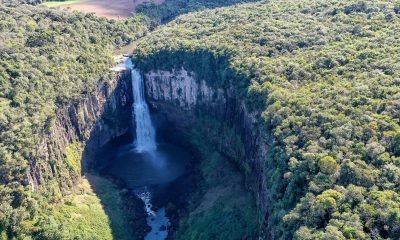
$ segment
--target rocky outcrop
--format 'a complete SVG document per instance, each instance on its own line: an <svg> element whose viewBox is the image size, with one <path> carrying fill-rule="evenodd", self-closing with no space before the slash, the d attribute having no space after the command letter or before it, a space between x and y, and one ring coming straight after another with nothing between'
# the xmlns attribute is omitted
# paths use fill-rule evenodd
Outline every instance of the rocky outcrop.
<svg viewBox="0 0 400 240"><path fill-rule="evenodd" d="M198 79L194 72L189 72L184 69L179 70L165 71L149 71L144 74L145 78L147 99L149 103L155 111L159 112L180 131L185 132L189 132L199 118L206 116L216 120L220 122L222 126L231 128L240 141L245 153L240 155L235 148L239 147L231 144L232 140L222 136L220 138L221 144L220 151L234 159L245 172L245 174L258 199L258 204L264 215L267 215L267 206L265 206L268 193L265 176L263 172L265 160L268 154L268 149L267 138L257 126L260 113L249 111L244 101L238 98L239 95L233 87L224 88L212 87L207 83L212 81L212 79Z"/></svg>
<svg viewBox="0 0 400 240"><path fill-rule="evenodd" d="M226 98L232 98L232 91L226 91L227 95L225 95L225 91L219 88L215 89L208 86L204 80L195 80L193 72L192 74L183 69L182 70L170 72L164 71L150 72L145 75L147 91L148 96L150 101L155 101L159 102L162 101L173 102L178 106L184 110L190 110L194 107L200 105L226 104Z"/></svg>
<svg viewBox="0 0 400 240"><path fill-rule="evenodd" d="M57 189L64 191L70 188L82 173L72 167L66 155L66 148L73 146L72 151L77 151L78 156L82 156L81 165L83 169L87 168L94 164L94 154L97 149L112 139L127 132L130 126L132 95L131 91L130 72L123 70L118 72L113 72L110 80L100 80L96 90L92 93L88 94L78 102L70 104L58 110L56 116L48 133L44 134L37 149L36 158L30 161L30 167L29 180L33 190L35 191L46 183L53 182ZM46 184L47 187L53 184Z"/></svg>

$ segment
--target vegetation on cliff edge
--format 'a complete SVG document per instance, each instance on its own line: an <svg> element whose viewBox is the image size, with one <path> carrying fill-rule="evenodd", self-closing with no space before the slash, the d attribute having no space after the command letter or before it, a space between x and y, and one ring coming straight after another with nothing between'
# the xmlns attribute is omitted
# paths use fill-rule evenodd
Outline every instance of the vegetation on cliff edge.
<svg viewBox="0 0 400 240"><path fill-rule="evenodd" d="M269 154L266 158L264 172L269 190L267 232L280 239L400 239L400 64L400 1L357 1L353 0L301 1L288 0L253 3L205 11L180 17L141 40L135 55L138 66L144 70L157 69L167 70L184 67L194 72L198 78L205 79L210 85L222 87L233 86L241 93L239 97L253 110L259 112L263 140L269 144Z"/></svg>
<svg viewBox="0 0 400 240"><path fill-rule="evenodd" d="M221 124L216 120L212 118L204 118L196 122L195 126L192 131L188 133L191 143L196 149L201 159L197 171L199 178L196 189L189 199L189 206L188 213L183 215L178 231L174 234L174 238L185 240L210 239L218 240L221 239L239 240L244 239L257 239L260 228L259 221L260 215L251 192L246 188L246 184L244 180L244 174L239 169L235 167L232 161L220 153L220 146L230 141L233 150L234 149L239 151L228 156L233 157L235 155L244 156L240 152L243 143L236 141L237 135L232 134L233 130ZM210 141L203 141L207 139Z"/></svg>
<svg viewBox="0 0 400 240"><path fill-rule="evenodd" d="M49 153L40 153L40 144L44 136L52 131L57 109L80 99L93 90L101 78L106 78L110 67L113 63L112 52L115 48L121 47L144 35L147 30L147 23L143 18L137 17L118 22L96 17L92 14L72 13L52 10L45 7L26 5L0 5L0 149L0 233L10 239L14 237L39 236L47 220L46 212L47 204L61 200L58 184L70 185L71 177L80 175L80 167L72 148L66 153L72 162L56 159ZM34 186L40 190L33 192L29 180L30 174L34 174L30 166L39 166L44 183L40 186ZM50 154L50 162L42 162L45 157L40 154Z"/></svg>

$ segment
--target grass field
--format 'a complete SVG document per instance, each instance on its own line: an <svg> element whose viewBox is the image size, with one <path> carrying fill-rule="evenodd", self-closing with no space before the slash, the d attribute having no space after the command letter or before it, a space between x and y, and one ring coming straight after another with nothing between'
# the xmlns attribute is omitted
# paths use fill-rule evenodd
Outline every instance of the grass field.
<svg viewBox="0 0 400 240"><path fill-rule="evenodd" d="M52 214L57 222L63 225L67 235L74 239L102 239L104 240L119 239L123 240L132 238L132 234L126 215L123 209L123 203L117 187L107 179L92 175L87 175L74 189L72 195L65 198L65 203L55 207Z"/></svg>

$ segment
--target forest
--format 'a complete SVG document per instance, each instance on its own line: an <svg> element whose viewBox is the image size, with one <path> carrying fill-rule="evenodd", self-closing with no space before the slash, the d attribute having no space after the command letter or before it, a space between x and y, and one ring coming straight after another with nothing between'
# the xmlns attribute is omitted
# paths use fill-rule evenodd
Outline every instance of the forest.
<svg viewBox="0 0 400 240"><path fill-rule="evenodd" d="M233 5L238 3L249 2L254 2L259 0L216 0L212 1L202 0L166 0L159 5L152 3L145 3L139 6L136 11L141 14L151 19L152 23L156 25L170 21L174 18L178 16L189 12L198 11L220 7Z"/></svg>
<svg viewBox="0 0 400 240"><path fill-rule="evenodd" d="M55 191L50 183L46 187L43 192L32 192L27 182L26 174L29 169L31 160L36 157L39 148L38 143L43 135L50 131L54 124L56 111L71 101L77 101L93 90L101 78L106 80L109 69L113 62L112 57L114 49L127 45L147 33L147 24L145 18L135 17L119 22L98 18L92 14L70 13L63 12L39 6L23 5L5 5L0 5L0 131L0 232L3 240L5 236L23 236L32 234L38 239L57 239L51 235L46 237L45 228L49 228L48 219L46 212L49 203L56 201ZM63 175L74 174L72 170L60 169L56 178L62 179Z"/></svg>
<svg viewBox="0 0 400 240"><path fill-rule="evenodd" d="M60 233L59 227L49 213L51 206L61 199L56 186L64 177L78 174L72 169L59 169L56 177L46 176L46 185L38 192L32 190L27 177L32 162L37 160L40 138L52 130L58 109L82 99L94 90L100 81L107 81L115 51L134 43L133 60L142 71L186 68L211 86L237 89L238 99L243 100L252 112L258 113L258 126L269 149L262 165L268 187L268 215L261 224L277 239L400 239L400 1L376 0L279 1L229 0L208 1L202 0L167 0L160 5L146 4L139 7L135 16L119 21L109 20L90 14L63 11L35 5L39 2L9 0L0 4L0 239L73 239ZM215 234L219 231L211 228L206 220L198 223L208 227ZM243 218L256 221L244 213ZM191 239L188 232L180 235ZM233 216L234 221L243 217Z"/></svg>
<svg viewBox="0 0 400 240"><path fill-rule="evenodd" d="M255 111L261 111L260 123L272 150L264 164L270 190L269 211L272 216L272 227L277 239L394 239L400 238L400 126L399 49L400 5L391 1L343 1L332 0L321 2L309 1L263 2L246 4L195 13L182 16L140 40L135 53L135 58L141 69L160 69L165 70L183 67L194 72L200 78L220 86L232 86L241 89L241 95Z"/></svg>

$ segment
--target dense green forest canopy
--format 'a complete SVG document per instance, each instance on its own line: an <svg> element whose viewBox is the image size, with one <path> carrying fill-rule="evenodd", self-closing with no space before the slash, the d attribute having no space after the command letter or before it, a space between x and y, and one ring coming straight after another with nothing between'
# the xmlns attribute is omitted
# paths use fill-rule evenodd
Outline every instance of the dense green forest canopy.
<svg viewBox="0 0 400 240"><path fill-rule="evenodd" d="M162 4L158 5L153 3L145 3L137 7L136 12L144 15L150 18L156 24L163 23L171 20L175 17L182 14L195 11L199 11L207 9L211 9L219 7L232 5L245 2L254 2L260 0L212 0L214 1L206 0L165 0Z"/></svg>
<svg viewBox="0 0 400 240"><path fill-rule="evenodd" d="M349 1L339 0L317 1L266 1L204 11L182 16L142 39L134 56L139 66L146 71L152 69L171 69L184 67L214 85L222 86L233 85L240 89L249 106L262 113L260 121L265 133L265 140L270 144L270 155L265 161L265 173L268 180L269 194L270 229L278 239L400 239L400 233L400 3L395 1Z"/></svg>
<svg viewBox="0 0 400 240"><path fill-rule="evenodd" d="M265 140L270 144L270 154L265 160L265 174L268 180L270 221L268 231L273 231L279 239L400 239L400 25L400 2L385 0L372 1L344 0L312 1L278 1L272 0L208 10L180 17L142 40L135 54L138 65L144 70L155 69L170 69L183 66L205 79L213 86L233 86L239 89L240 96L253 110L261 113L260 121ZM91 14L69 13L36 6L18 5L18 1L10 0L0 7L0 238L30 235L38 239L52 239L63 238L45 215L46 204L52 197L31 191L27 179L29 161L35 158L35 150L40 137L51 128L57 108L80 98L92 90L111 65L113 50L146 35L149 23L145 18L138 16L119 22L98 18ZM181 13L234 4L238 0L220 1L195 1L168 0L156 9L151 5L142 6L138 11L148 16L157 24L171 19Z"/></svg>
<svg viewBox="0 0 400 240"><path fill-rule="evenodd" d="M0 5L0 142L0 235L7 233L9 237L16 235L21 236L35 231L39 238L44 239L39 225L43 219L38 211L47 200L51 201L51 197L37 201L36 193L32 193L27 181L29 161L35 158L36 151L39 141L52 126L57 109L81 98L87 93L92 91L101 78L106 78L110 67L113 63L112 56L114 49L121 47L144 35L147 31L147 22L143 18L137 17L117 22L95 17L93 14L71 13L53 10L46 7L23 5L8 6Z"/></svg>
<svg viewBox="0 0 400 240"><path fill-rule="evenodd" d="M41 138L51 131L55 118L56 110L72 102L77 101L93 90L100 79L106 80L109 67L113 64L112 57L114 50L130 43L146 34L150 25L149 18L141 14L122 21L115 21L97 17L92 14L73 13L51 9L41 6L32 6L42 1L4 0L0 5L0 162L0 239L16 237L23 238L29 236L35 239L63 239L69 236L64 236L60 228L48 214L51 205L57 198L57 182L50 176L44 176L48 181L40 192L31 192L28 176L30 162L40 160L36 153ZM159 16L171 17L187 10L181 6L179 12L169 13L169 9L176 1L156 11L159 15L146 14L152 18L153 26L160 23ZM206 1L198 1L197 6L215 7L223 2L211 4ZM63 175L68 175L68 169L58 169L56 179L62 179ZM186 6L190 12L195 9L192 3ZM146 11L151 11L152 6L146 6ZM226 4L232 4L239 1L230 1Z"/></svg>

